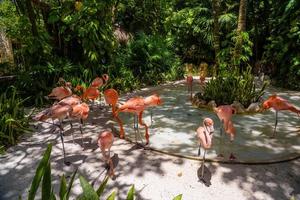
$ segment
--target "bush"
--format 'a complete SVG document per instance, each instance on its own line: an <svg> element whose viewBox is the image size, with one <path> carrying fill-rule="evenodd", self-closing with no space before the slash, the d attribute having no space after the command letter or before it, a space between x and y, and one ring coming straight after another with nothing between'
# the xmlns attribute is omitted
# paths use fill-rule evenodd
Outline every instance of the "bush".
<svg viewBox="0 0 300 200"><path fill-rule="evenodd" d="M246 107L247 107L252 103L258 101L260 97L264 94L265 86L266 88L266 82L261 89L257 90L254 81L254 77L251 73L251 68L249 67L246 71L242 72L240 76L235 73L230 74L225 77L221 76L218 76L207 83L206 88L205 86L203 97L205 101L215 100L217 105L231 104L235 101L238 101Z"/></svg>
<svg viewBox="0 0 300 200"><path fill-rule="evenodd" d="M14 87L9 87L0 97L0 139L1 137L0 144L0 152L2 152L8 147L15 144L18 139L19 136L25 131L29 131L28 126L29 126L28 122L28 118L26 117L24 112L24 108L22 105L25 100L21 100L21 99L17 97L16 90Z"/></svg>
<svg viewBox="0 0 300 200"><path fill-rule="evenodd" d="M170 80L174 80L183 77L183 69L179 60L173 51L171 42L165 40L162 36L156 35L152 35L148 36L143 33L140 33L135 40L131 41L127 46L120 50L115 62L115 66L117 66L120 72L120 74L125 74L129 75L130 79L134 77L136 80L132 83L141 84L141 86L150 85L155 85ZM128 77L123 77L121 78L125 79Z"/></svg>

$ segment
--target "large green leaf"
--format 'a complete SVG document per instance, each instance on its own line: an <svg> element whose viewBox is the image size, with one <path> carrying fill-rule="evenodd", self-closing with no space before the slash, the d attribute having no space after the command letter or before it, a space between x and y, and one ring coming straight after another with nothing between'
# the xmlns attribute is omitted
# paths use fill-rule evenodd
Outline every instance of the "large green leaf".
<svg viewBox="0 0 300 200"><path fill-rule="evenodd" d="M99 187L96 192L99 197L101 197L102 194L106 186L109 179L109 175L108 177L107 175Z"/></svg>
<svg viewBox="0 0 300 200"><path fill-rule="evenodd" d="M99 199L98 195L97 194L93 188L87 181L83 176L81 176L79 177L81 186L83 191L82 195L78 198L81 200L94 200Z"/></svg>
<svg viewBox="0 0 300 200"><path fill-rule="evenodd" d="M65 200L66 195L67 191L67 185L66 180L64 174L63 174L61 178L60 185L59 196L61 200Z"/></svg>
<svg viewBox="0 0 300 200"><path fill-rule="evenodd" d="M65 199L68 200L69 198L70 193L73 183L75 179L76 173L77 175L78 167L73 174L68 186L67 193L65 195Z"/></svg>
<svg viewBox="0 0 300 200"><path fill-rule="evenodd" d="M116 192L114 191L108 196L107 200L114 200L116 196Z"/></svg>
<svg viewBox="0 0 300 200"><path fill-rule="evenodd" d="M134 193L135 191L134 186L133 184L128 192L126 200L134 200Z"/></svg>
<svg viewBox="0 0 300 200"><path fill-rule="evenodd" d="M42 187L42 200L47 200L51 199L51 193L52 189L51 180L51 165L49 161L48 164L47 164L43 178Z"/></svg>
<svg viewBox="0 0 300 200"><path fill-rule="evenodd" d="M52 148L52 144L49 144L46 151L45 152L42 159L39 164L34 177L29 191L28 200L34 200L35 196L39 186L41 180L45 172L45 170L49 162L51 152Z"/></svg>
<svg viewBox="0 0 300 200"><path fill-rule="evenodd" d="M177 196L172 199L174 200L181 200L182 198L182 194L178 195Z"/></svg>

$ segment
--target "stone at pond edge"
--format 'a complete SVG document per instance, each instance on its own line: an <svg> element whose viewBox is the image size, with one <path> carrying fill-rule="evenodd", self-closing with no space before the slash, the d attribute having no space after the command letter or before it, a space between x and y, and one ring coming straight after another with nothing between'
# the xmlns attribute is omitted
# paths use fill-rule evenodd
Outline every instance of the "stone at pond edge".
<svg viewBox="0 0 300 200"><path fill-rule="evenodd" d="M208 102L207 106L212 109L216 107L217 107L217 105L214 100L212 100Z"/></svg>
<svg viewBox="0 0 300 200"><path fill-rule="evenodd" d="M243 105L239 102L238 101L234 101L233 104L230 105L235 108L237 113L239 114L244 113L245 113L245 109Z"/></svg>
<svg viewBox="0 0 300 200"><path fill-rule="evenodd" d="M261 103L257 102L255 103L251 103L247 109L245 110L248 112L255 113L256 112L260 112L261 110Z"/></svg>

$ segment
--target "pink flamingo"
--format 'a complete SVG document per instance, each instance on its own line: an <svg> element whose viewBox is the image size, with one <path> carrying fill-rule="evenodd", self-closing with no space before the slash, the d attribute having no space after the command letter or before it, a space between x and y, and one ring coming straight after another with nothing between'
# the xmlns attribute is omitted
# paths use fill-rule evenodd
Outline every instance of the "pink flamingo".
<svg viewBox="0 0 300 200"><path fill-rule="evenodd" d="M300 111L300 109L297 108L293 105L287 101L287 100L280 97L275 94L271 96L263 103L263 108L266 109L272 108L276 111L275 115L276 119L275 122L274 131L272 137L275 137L276 135L276 129L278 121L278 111L283 110L288 110L292 112L297 113L299 117Z"/></svg>
<svg viewBox="0 0 300 200"><path fill-rule="evenodd" d="M201 145L204 149L204 154L203 156L201 176L202 181L204 181L204 168L205 160L206 150L211 148L213 136L214 130L214 124L213 120L209 118L205 118L203 121L203 126L198 127L196 134L199 146L198 155L199 157L201 153Z"/></svg>
<svg viewBox="0 0 300 200"><path fill-rule="evenodd" d="M71 115L70 114L70 118L80 120L80 126L79 126L81 134L81 139L82 145L84 145L83 138L83 134L82 127L85 119L86 120L88 118L89 110L89 106L85 103L81 103L79 104L73 105L72 107L73 111ZM72 125L71 123L71 127L72 129ZM74 139L73 140L74 142Z"/></svg>
<svg viewBox="0 0 300 200"><path fill-rule="evenodd" d="M89 107L86 103L82 103L81 98L76 95L72 95L72 96L66 98L58 102L57 104L64 105L68 105L72 106L73 112L72 110L72 114L69 116L71 119L75 119L80 120L80 128L82 144L83 146L83 131L82 133L83 120L87 119L89 111ZM73 133L72 131L72 136L73 142L74 144L74 138ZM70 122L71 128L73 128L73 126L72 122Z"/></svg>
<svg viewBox="0 0 300 200"><path fill-rule="evenodd" d="M129 99L129 100L122 105L116 110L115 115L116 117L121 112L126 112L133 113L136 115L138 115L138 120L139 124L145 127L145 131L146 145L149 144L149 139L148 126L143 122L142 117L144 111L147 107L148 106L157 104L157 105L161 104L161 101L159 96L158 95L154 95L151 99L151 101L147 101L145 104L145 99L141 97L137 97ZM122 123L123 122L119 123L120 129L120 138L124 138L124 132L122 124Z"/></svg>
<svg viewBox="0 0 300 200"><path fill-rule="evenodd" d="M161 105L162 103L162 101L159 95L158 94L155 94L151 95L147 97L144 98L144 101L147 108L151 107L156 107L154 106ZM153 123L152 117L153 119L153 113L152 108L150 108L151 126L150 124L151 127Z"/></svg>
<svg viewBox="0 0 300 200"><path fill-rule="evenodd" d="M59 124L57 125L53 123L52 125L59 127L60 132L60 136L62 144L63 150L63 156L64 162L66 165L70 165L70 162L66 162L65 159L65 153L64 142L63 133L62 120L72 115L73 110L71 106L66 104L64 105L56 104L49 108L42 111L33 117L33 120L40 121L44 121L50 118L53 120L57 119L59 120ZM47 123L46 121L45 123Z"/></svg>
<svg viewBox="0 0 300 200"><path fill-rule="evenodd" d="M186 80L187 82L188 92L190 92L190 98L192 101L192 92L193 80L193 76L189 75L190 76L187 76Z"/></svg>
<svg viewBox="0 0 300 200"><path fill-rule="evenodd" d="M223 126L225 133L229 134L231 143L233 142L236 131L234 127L233 123L231 119L233 114L235 114L237 110L230 105L222 105L220 106L214 109L214 110L220 120L220 121L223 125ZM222 142L223 143L223 140L222 135L223 137L222 125L220 128L220 134L221 138L220 139ZM236 159L236 158L231 151L231 153L229 159L232 160ZM220 154L217 156L222 157L223 157L222 150L221 152L221 147L223 144L220 144Z"/></svg>
<svg viewBox="0 0 300 200"><path fill-rule="evenodd" d="M112 160L110 156L110 151L114 141L114 137L112 132L108 131L104 131L100 133L98 139L98 145L100 149L102 154L105 161L109 166L109 174L110 176L114 176L114 168ZM106 154L106 150L108 151L108 155Z"/></svg>
<svg viewBox="0 0 300 200"><path fill-rule="evenodd" d="M104 97L107 104L111 105L112 109L112 110L113 116L116 110L119 97L118 92L114 89L110 88L112 89L108 89L104 91Z"/></svg>
<svg viewBox="0 0 300 200"><path fill-rule="evenodd" d="M71 84L70 82L66 82L65 85L66 86L57 87L52 89L52 92L47 96L51 99L62 100L62 99L72 95Z"/></svg>

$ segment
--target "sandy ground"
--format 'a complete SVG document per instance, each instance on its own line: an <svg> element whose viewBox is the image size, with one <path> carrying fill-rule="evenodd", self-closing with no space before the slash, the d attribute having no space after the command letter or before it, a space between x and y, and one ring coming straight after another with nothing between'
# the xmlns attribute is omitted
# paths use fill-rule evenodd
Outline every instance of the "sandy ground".
<svg viewBox="0 0 300 200"><path fill-rule="evenodd" d="M248 199L289 199L293 197L300 200L300 159L282 163L263 165L253 165L205 163L205 175L206 185L199 181L201 162L167 155L140 148L133 144L116 138L114 145L112 149L116 175L115 180L110 180L103 197L107 197L112 190L118 191L118 199L125 199L127 191L133 183L136 189L136 199L147 200L168 200L179 194L183 194L183 199L187 200L212 199L235 200ZM95 107L84 127L84 149L81 143L79 128L77 122L72 130L69 124L64 123L65 135L65 144L67 155L67 161L73 162L71 166L63 165L61 141L57 132L52 132L49 124L39 124L33 135L24 137L19 144L9 149L7 153L0 157L0 199L17 199L20 194L25 200L36 168L48 143L53 143L53 148L51 156L52 178L55 191L58 195L60 177L64 173L69 179L73 171L78 167L78 174L85 176L96 188L105 177L106 171L105 166L96 144L97 134L106 129L112 129L115 133L109 108L105 107L101 109ZM81 190L77 176L72 191L71 200L80 194ZM72 142L71 131L75 136L75 143Z"/></svg>

